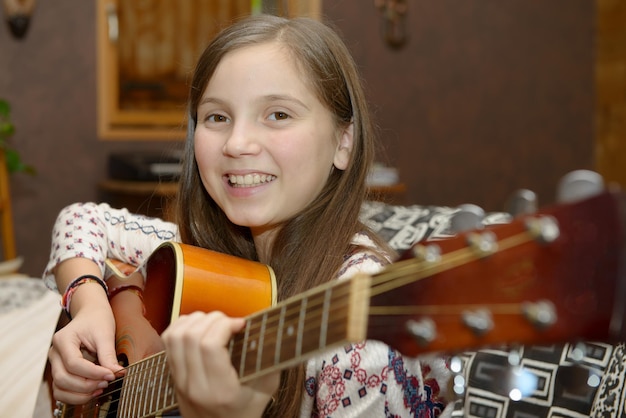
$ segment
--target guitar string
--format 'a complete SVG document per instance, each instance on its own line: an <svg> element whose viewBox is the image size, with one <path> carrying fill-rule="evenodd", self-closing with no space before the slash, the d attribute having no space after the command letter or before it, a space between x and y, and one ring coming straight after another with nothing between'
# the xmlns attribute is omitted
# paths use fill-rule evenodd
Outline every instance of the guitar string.
<svg viewBox="0 0 626 418"><path fill-rule="evenodd" d="M457 267L467 264L472 261L482 258L482 256L477 256L475 251L470 248L463 248L441 256L441 259L432 263L425 261L416 262L411 259L392 264L386 269L373 277L372 296L384 293L397 288ZM518 247L533 240L532 236L527 233L521 233L501 240L497 242L497 250L493 253L489 253L487 257L504 251L513 248Z"/></svg>
<svg viewBox="0 0 626 418"><path fill-rule="evenodd" d="M442 256L442 260L431 265L426 262L417 262L407 259L405 263L401 261L395 269L393 264L385 271L376 275L371 287L371 295L377 295L464 264L477 258L472 251L465 248ZM424 306L407 308L406 306L394 307L369 307L374 315L434 313L449 312L450 306ZM520 245L531 240L529 234L519 234L498 242L498 252ZM489 305L502 313L519 313L520 303ZM300 311L298 306L303 298L299 298L285 305L289 307L285 316L289 317ZM267 323L276 324L278 320L276 315L267 317L265 335L277 335L278 328L272 326L267 329ZM351 290L349 286L330 286L333 290L338 289L340 293L333 293L333 297L349 296ZM323 302L323 292L309 296L307 301L314 302L308 306L320 306ZM257 341L261 334L254 329L261 326L257 323L252 323L250 329L251 341ZM316 317L322 315L323 310L316 309L311 311L306 315L307 320L317 319ZM244 351L243 342L240 338L235 338L235 346L238 350ZM457 312L466 309L472 306L453 305ZM309 326L305 331L319 330L321 326L316 323L313 327ZM132 373L132 368L137 367L139 363L135 363L127 368L127 373ZM267 345L274 346L277 341L271 338L267 340ZM264 313L254 314L250 320L260 317ZM115 391L105 393L107 397L111 396ZM282 362L271 366L275 368ZM163 375L170 375L167 370ZM289 348L293 348L292 345L285 345ZM339 307L345 308L347 303ZM325 347L318 347L315 351ZM337 318L333 314L333 319ZM343 300L348 301L345 297Z"/></svg>

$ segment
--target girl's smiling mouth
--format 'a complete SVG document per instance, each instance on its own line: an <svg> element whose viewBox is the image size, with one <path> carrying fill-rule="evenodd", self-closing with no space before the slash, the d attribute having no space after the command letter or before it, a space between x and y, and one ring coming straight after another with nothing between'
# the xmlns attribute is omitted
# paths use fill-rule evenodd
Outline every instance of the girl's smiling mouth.
<svg viewBox="0 0 626 418"><path fill-rule="evenodd" d="M268 183L276 179L276 176L272 175L255 173L249 173L251 174L239 175L231 174L227 175L229 185L233 187L254 187L263 184Z"/></svg>

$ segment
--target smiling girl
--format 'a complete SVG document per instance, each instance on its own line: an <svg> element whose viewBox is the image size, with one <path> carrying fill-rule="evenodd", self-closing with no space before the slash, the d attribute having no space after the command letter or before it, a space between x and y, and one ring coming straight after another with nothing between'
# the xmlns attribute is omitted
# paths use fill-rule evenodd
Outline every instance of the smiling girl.
<svg viewBox="0 0 626 418"><path fill-rule="evenodd" d="M121 292L108 300L104 263L107 256L138 265L163 241L174 240L271 265L277 278L279 301L326 282L348 278L359 272L378 273L393 258L390 250L358 220L359 212L366 195L365 181L374 153L374 135L363 90L355 64L342 40L332 29L315 20L259 16L246 18L225 29L211 42L198 61L190 89L187 137L179 188L175 223L139 216L101 204L74 204L62 210L54 227L52 254L44 276L50 287L65 290L65 306L72 320L54 336L50 354L56 399L78 405L101 393L120 368L115 357L115 322L110 305L118 302L141 317L141 300L135 292ZM188 314L176 321L161 335L176 386L180 412L185 417L271 417L437 416L444 407L439 382L430 375L435 367L441 376L446 376L442 359L426 365L405 357L382 343L371 340L328 351L300 365L242 385L229 359L227 343L244 325L244 320L213 312ZM98 365L84 359L80 349L94 353ZM116 285L108 279L108 289Z"/></svg>

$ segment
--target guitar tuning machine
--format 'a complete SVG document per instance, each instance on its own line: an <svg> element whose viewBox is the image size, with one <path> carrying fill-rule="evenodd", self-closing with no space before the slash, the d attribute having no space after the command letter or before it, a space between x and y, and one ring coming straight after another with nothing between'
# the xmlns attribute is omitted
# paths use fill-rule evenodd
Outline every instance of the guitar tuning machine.
<svg viewBox="0 0 626 418"><path fill-rule="evenodd" d="M557 202L564 203L568 203L573 202L599 194L605 189L604 180L600 174L589 170L576 170L567 174L560 180L557 191Z"/></svg>
<svg viewBox="0 0 626 418"><path fill-rule="evenodd" d="M58 401L56 401L55 406L56 406L53 412L53 417L61 417L63 413L62 411L64 406L64 405L62 402Z"/></svg>
<svg viewBox="0 0 626 418"><path fill-rule="evenodd" d="M540 217L530 218L526 220L526 226L530 234L540 242L545 243L550 243L555 241L560 235L560 231L557 220L551 216L542 216Z"/></svg>
<svg viewBox="0 0 626 418"><path fill-rule="evenodd" d="M482 228L485 215L484 211L481 207L471 204L463 204L458 207L458 211L451 216L450 223L450 227L451 231L458 234L459 233Z"/></svg>
<svg viewBox="0 0 626 418"><path fill-rule="evenodd" d="M519 216L528 215L536 213L538 201L537 196L533 191L526 189L519 189L508 199L505 210L514 217Z"/></svg>
<svg viewBox="0 0 626 418"><path fill-rule="evenodd" d="M527 302L522 305L522 310L526 318L535 326L540 329L545 329L553 325L557 320L556 310L552 302L545 300L535 302Z"/></svg>
<svg viewBox="0 0 626 418"><path fill-rule="evenodd" d="M482 257L488 256L496 252L498 248L497 239L494 233L488 231L480 233L471 233L467 235L467 240L470 247L472 248Z"/></svg>
<svg viewBox="0 0 626 418"><path fill-rule="evenodd" d="M407 330L411 336L413 336L418 343L422 347L426 346L430 343L435 339L437 334L435 322L428 318L424 318L418 321L412 320L407 321L406 326Z"/></svg>
<svg viewBox="0 0 626 418"><path fill-rule="evenodd" d="M429 245L417 245L413 247L412 251L414 256L417 260L422 261L429 263L435 263L441 261L441 248L433 243Z"/></svg>
<svg viewBox="0 0 626 418"><path fill-rule="evenodd" d="M484 335L493 329L494 325L493 321L492 316L489 310L485 309L479 309L472 311L464 311L462 314L462 321L476 336L480 336Z"/></svg>

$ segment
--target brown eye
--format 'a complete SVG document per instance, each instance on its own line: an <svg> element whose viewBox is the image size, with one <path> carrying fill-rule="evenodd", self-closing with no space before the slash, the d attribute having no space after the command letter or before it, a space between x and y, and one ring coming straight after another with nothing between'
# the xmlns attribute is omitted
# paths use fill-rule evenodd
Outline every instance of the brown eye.
<svg viewBox="0 0 626 418"><path fill-rule="evenodd" d="M228 118L222 115L216 114L211 114L213 115L209 115L207 119L210 122L228 122Z"/></svg>
<svg viewBox="0 0 626 418"><path fill-rule="evenodd" d="M274 112L270 115L269 119L272 120L284 120L289 118L289 116L287 113L283 112Z"/></svg>

